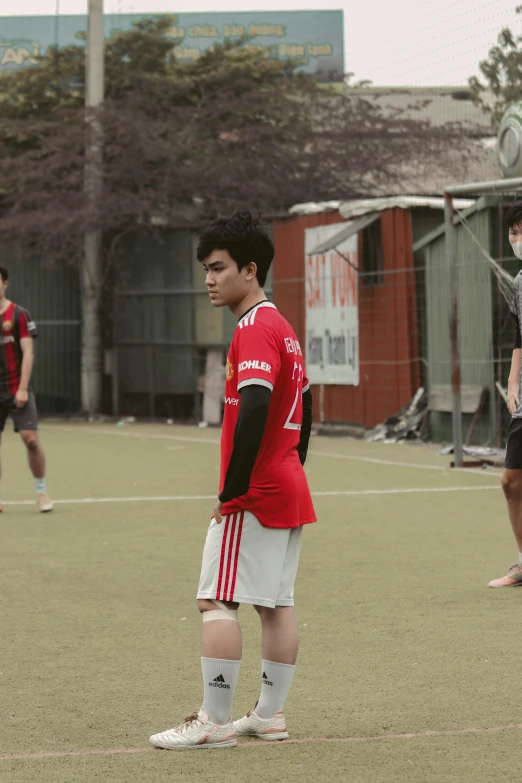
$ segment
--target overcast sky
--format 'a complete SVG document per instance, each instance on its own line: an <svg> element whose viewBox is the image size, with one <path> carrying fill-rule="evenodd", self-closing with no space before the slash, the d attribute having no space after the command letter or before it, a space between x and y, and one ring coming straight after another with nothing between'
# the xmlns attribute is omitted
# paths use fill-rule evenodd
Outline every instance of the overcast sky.
<svg viewBox="0 0 522 783"><path fill-rule="evenodd" d="M507 25L518 32L522 31L522 18L516 16L514 8L520 0L356 0L257 0L252 3L235 0L129 0L105 0L105 12L110 14L151 12L259 11L325 8L344 8L345 34L345 69L354 72L357 79L370 79L375 85L465 85L469 76L477 72L480 60L485 58L503 26ZM54 15L57 5L61 14L86 14L87 0L24 0L18 4L10 0L0 0L0 16L10 16L15 6L17 15Z"/></svg>

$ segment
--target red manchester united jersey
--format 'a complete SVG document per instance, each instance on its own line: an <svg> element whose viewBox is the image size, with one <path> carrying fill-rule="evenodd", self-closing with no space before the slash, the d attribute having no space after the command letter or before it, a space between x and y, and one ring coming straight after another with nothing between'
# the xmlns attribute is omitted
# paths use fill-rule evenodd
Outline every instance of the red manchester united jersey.
<svg viewBox="0 0 522 783"><path fill-rule="evenodd" d="M296 449L299 442L302 419L302 393L308 389L302 352L294 331L272 303L261 302L246 314L239 322L235 330L228 356L226 370L225 407L221 441L221 468L220 491L222 491L233 448L234 435L239 412L240 392L245 386L253 384L265 386L272 392L268 416L260 448L251 476L248 493L223 504L223 515L246 509L254 514L265 527L290 528L317 521L306 477Z"/></svg>

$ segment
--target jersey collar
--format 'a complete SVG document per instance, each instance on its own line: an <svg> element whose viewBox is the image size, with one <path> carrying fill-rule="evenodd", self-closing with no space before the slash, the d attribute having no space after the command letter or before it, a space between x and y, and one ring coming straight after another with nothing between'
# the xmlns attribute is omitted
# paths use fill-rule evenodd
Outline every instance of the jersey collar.
<svg viewBox="0 0 522 783"><path fill-rule="evenodd" d="M277 309L275 305L267 300L262 300L247 310L241 317L238 321L238 324L251 313L254 309L259 308L266 307L274 309Z"/></svg>

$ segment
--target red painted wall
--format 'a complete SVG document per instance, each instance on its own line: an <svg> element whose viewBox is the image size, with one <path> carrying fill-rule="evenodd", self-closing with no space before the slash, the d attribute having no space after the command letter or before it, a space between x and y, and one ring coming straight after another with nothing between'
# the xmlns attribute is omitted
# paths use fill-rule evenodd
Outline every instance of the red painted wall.
<svg viewBox="0 0 522 783"><path fill-rule="evenodd" d="M381 284L364 286L359 277L359 336L360 386L324 386L324 421L361 424L371 428L397 411L410 400L420 384L416 290L412 244L411 213L405 210L393 209L380 213L384 264L384 279ZM306 356L305 336L305 272L304 229L343 221L338 211L316 215L297 217L273 223L275 251L273 282L275 304L294 327ZM314 420L319 421L319 387L313 387L314 407ZM359 263L362 258L362 233L359 237Z"/></svg>

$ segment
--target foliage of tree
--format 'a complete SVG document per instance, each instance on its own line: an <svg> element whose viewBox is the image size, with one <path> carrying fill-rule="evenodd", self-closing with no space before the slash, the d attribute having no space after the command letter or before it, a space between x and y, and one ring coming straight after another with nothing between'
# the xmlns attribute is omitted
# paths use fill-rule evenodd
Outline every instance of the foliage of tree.
<svg viewBox="0 0 522 783"><path fill-rule="evenodd" d="M488 58L480 63L480 69L481 77L470 77L469 82L472 100L483 109L485 113L490 115L493 126L497 128L505 111L515 102L522 100L522 34L516 35L506 26L499 34L496 45L490 49ZM516 11L517 15L522 15L522 6L517 6Z"/></svg>
<svg viewBox="0 0 522 783"><path fill-rule="evenodd" d="M103 230L109 257L127 233L162 225L174 227L198 226L216 214L245 206L268 217L282 214L294 203L367 196L373 187L389 186L391 192L404 162L436 156L458 129L433 127L398 110L385 110L357 95L343 95L318 84L312 76L300 73L297 64L266 56L266 52L244 40L214 46L193 63L176 60L176 41L169 34L177 19L163 16L139 20L130 31L113 33L105 47L106 78L105 103L97 116L103 127L103 195L96 207L90 207L84 191L86 112L84 108L85 47L81 44L50 50L35 67L0 75L0 247L17 242L21 253L36 247L43 260L80 259L85 229Z"/></svg>

